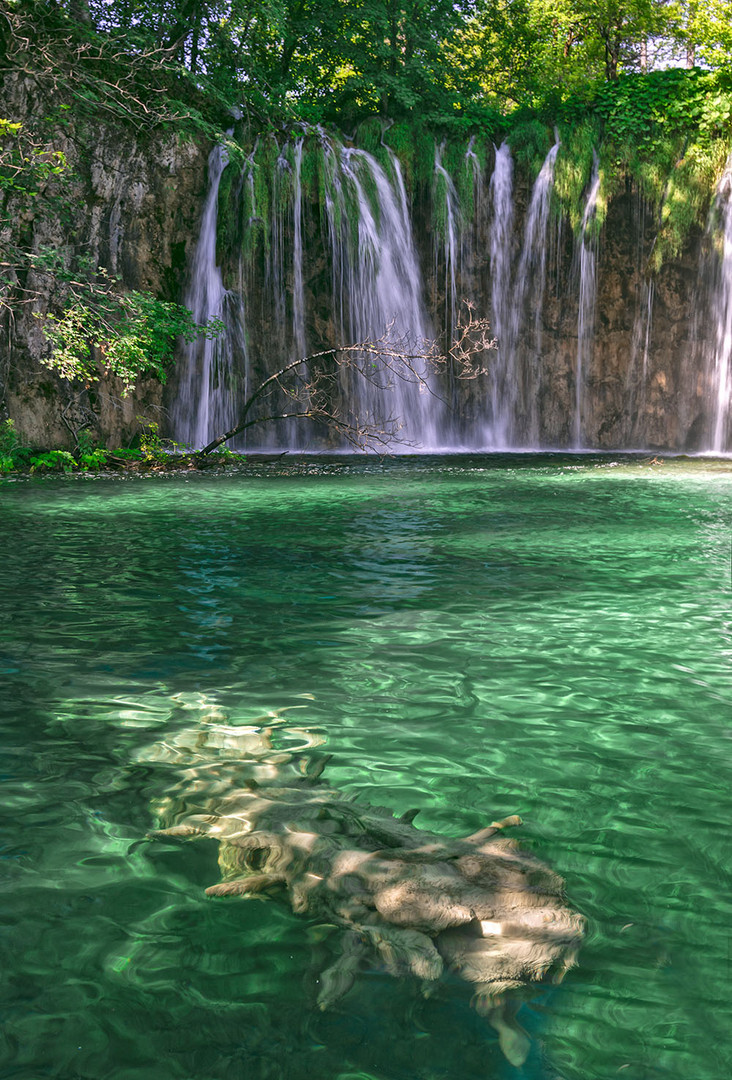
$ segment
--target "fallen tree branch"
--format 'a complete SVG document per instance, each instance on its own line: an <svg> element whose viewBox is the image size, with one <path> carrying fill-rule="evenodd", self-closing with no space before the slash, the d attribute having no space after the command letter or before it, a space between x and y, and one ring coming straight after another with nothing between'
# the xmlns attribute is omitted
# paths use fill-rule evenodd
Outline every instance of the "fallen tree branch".
<svg viewBox="0 0 732 1080"><path fill-rule="evenodd" d="M367 418L345 417L332 402L330 391L342 372L349 371L379 391L388 391L394 384L394 379L418 385L421 391L439 397L430 381L430 376L440 369L449 369L454 378L473 379L488 372L481 357L496 347L496 340L490 337L488 320L475 317L473 304L465 300L455 336L446 350L441 351L437 339L413 339L407 335L395 336L393 321L381 337L325 349L291 361L264 379L244 403L236 423L198 451L197 456L202 459L252 426L288 419L305 419L319 423L359 450L387 446L394 441L406 442L400 434L400 417L386 417L377 425ZM294 411L284 407L267 415L251 416L254 406L279 389L290 401L301 401L302 409Z"/></svg>

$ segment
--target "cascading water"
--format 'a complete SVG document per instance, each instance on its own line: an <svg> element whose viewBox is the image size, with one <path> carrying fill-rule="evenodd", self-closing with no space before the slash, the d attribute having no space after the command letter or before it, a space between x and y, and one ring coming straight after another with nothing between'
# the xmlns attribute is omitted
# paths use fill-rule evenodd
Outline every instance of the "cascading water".
<svg viewBox="0 0 732 1080"><path fill-rule="evenodd" d="M364 358L370 373L366 378L345 367L341 372L353 413L377 430L386 430L397 417L401 428L398 438L427 449L439 446L439 400L432 392L432 375L419 360L416 373L404 368L402 376L389 365L386 354L389 343L398 349L419 353L432 335L422 297L422 281L412 235L404 185L397 159L390 158L397 181L395 190L377 159L361 149L342 149L340 158L341 184L340 228L333 219L329 230L336 239L334 256L345 266L343 277L348 296L347 303L336 297L337 308L348 311L348 335L351 342L385 342L384 355ZM350 203L356 218L355 244L351 226ZM368 193L373 191L373 205Z"/></svg>
<svg viewBox="0 0 732 1080"><path fill-rule="evenodd" d="M714 380L713 423L711 450L716 453L725 452L729 447L732 436L729 430L732 410L732 156L730 158L717 191L717 206L721 227L721 247L713 293L713 310L715 321L714 362L713 370Z"/></svg>
<svg viewBox="0 0 732 1080"><path fill-rule="evenodd" d="M653 278L644 279L641 286L639 302L634 323L630 359L627 378L628 407L631 417L632 431L635 444L641 445L644 437L643 424L646 411L653 309L655 286Z"/></svg>
<svg viewBox="0 0 732 1080"><path fill-rule="evenodd" d="M491 325L498 342L497 351L491 361L489 420L485 433L485 446L495 449L505 449L509 444L516 394L515 370L513 366L513 343L511 339L510 299L513 232L513 164L509 146L505 142L495 151L495 164L489 187L492 210L490 237L491 301Z"/></svg>
<svg viewBox="0 0 732 1080"><path fill-rule="evenodd" d="M556 160L560 144L558 139L548 152L534 184L525 224L522 249L515 281L512 334L514 342L518 339L527 298L531 296L536 338L535 347L537 353L541 349L541 312L545 286L548 243L548 223Z"/></svg>
<svg viewBox="0 0 732 1080"><path fill-rule="evenodd" d="M575 412L573 430L573 448L579 449L583 448L583 422L582 409L586 370L591 359L594 333L596 290L596 259L597 245L593 227L596 215L600 186L599 157L593 150L593 168L581 226L581 238L579 254L579 296L577 330L577 345L575 375Z"/></svg>
<svg viewBox="0 0 732 1080"><path fill-rule="evenodd" d="M514 366L519 362L518 348L527 308L533 315L533 325L525 328L525 346L521 358L522 386L521 409L524 430L520 434L522 446L534 447L540 444L538 405L541 379L542 317L546 277L548 242L548 224L556 161L560 143L558 138L547 154L533 187L525 222L522 248L513 288L513 304L509 340L514 352ZM519 420L516 397L511 403L514 441ZM520 377L520 372L513 380L514 387Z"/></svg>
<svg viewBox="0 0 732 1080"><path fill-rule="evenodd" d="M302 165L304 137L300 137L295 144L294 155L294 163L293 230L293 345L295 357L305 357L306 353L304 281L303 276L303 243L302 239L303 221L302 190Z"/></svg>
<svg viewBox="0 0 732 1080"><path fill-rule="evenodd" d="M198 324L206 324L213 320L221 320L224 330L218 337L198 339L185 346L184 362L179 366L183 373L173 411L176 437L188 445L199 448L232 426L234 399L231 389L234 352L239 352L239 362L246 366L246 335L244 321L243 300L240 294L231 294L224 287L221 271L216 262L217 208L220 179L229 160L225 148L217 145L211 152L208 161L209 184L202 216L200 234L191 265L191 283L184 301Z"/></svg>
<svg viewBox="0 0 732 1080"><path fill-rule="evenodd" d="M270 218L270 242L266 260L266 276L269 294L272 301L275 328L281 344L281 349L285 349L286 301L285 268L285 239L287 231L284 204L291 183L292 171L285 149L278 154L272 176L271 190L272 208Z"/></svg>
<svg viewBox="0 0 732 1080"><path fill-rule="evenodd" d="M515 221L512 153L505 143L495 150L495 168L484 189L482 162L471 141L465 151L457 184L446 168L441 147L434 152L432 228L435 318L447 338L454 328L460 296L475 300L478 315L490 307L491 333L499 339L499 350L480 360L487 372L471 382L423 368L420 379L403 368L404 379L389 369L388 349L377 349L334 373L332 406L345 420L387 435L394 420L398 429L391 448L510 450L570 446L574 449L651 446L727 451L732 432L732 161L719 185L714 218L717 255L703 264L694 347L703 361L693 381L674 367L674 347L659 355L658 342L684 343L678 320L666 328L653 309L674 309L676 293L667 279L646 277L651 218L614 226L637 276L635 314L627 321L628 301L610 274L597 298L597 211L601 171L595 154L576 243L548 226L559 143L551 147L532 188L523 220ZM227 196L228 214L240 207L238 224L228 221L224 232L243 241L224 255L233 287L227 292L216 259L217 197L227 155L217 147L209 160L209 183L185 301L198 323L220 318L226 333L185 348L172 409L175 438L199 446L232 424L249 390L294 358L339 344L381 340L388 332L394 345L410 344L418 355L433 335L413 233L413 220L430 233L420 197L415 198L413 218L399 160L383 143L374 154L349 146L322 130L306 130L284 145L263 140ZM327 430L279 420L255 431L249 448L332 447ZM615 310L614 334L595 340L595 309L599 304L603 320ZM272 399L267 412L291 411ZM463 206L457 190L470 192Z"/></svg>
<svg viewBox="0 0 732 1080"><path fill-rule="evenodd" d="M472 180L472 214L466 222L464 213L461 214L461 258L462 280L465 288L465 295L475 303L480 299L481 286L479 268L480 258L484 245L483 225L485 214L485 195L484 172L480 159L474 149L475 138L471 137L465 155L465 164Z"/></svg>
<svg viewBox="0 0 732 1080"><path fill-rule="evenodd" d="M435 147L434 172L435 179L433 199L440 221L440 229L435 232L435 265L442 261L444 268L445 313L444 317L446 337L451 341L457 322L457 309L458 305L457 284L459 271L460 233L460 201L452 178L441 162L444 145ZM442 250L438 251L438 236L441 232Z"/></svg>
<svg viewBox="0 0 732 1080"><path fill-rule="evenodd" d="M465 155L466 161L469 165L472 174L473 184L474 211L473 218L474 222L479 222L481 218L482 214L484 195L484 190L483 171L480 160L474 150L475 136L470 139Z"/></svg>

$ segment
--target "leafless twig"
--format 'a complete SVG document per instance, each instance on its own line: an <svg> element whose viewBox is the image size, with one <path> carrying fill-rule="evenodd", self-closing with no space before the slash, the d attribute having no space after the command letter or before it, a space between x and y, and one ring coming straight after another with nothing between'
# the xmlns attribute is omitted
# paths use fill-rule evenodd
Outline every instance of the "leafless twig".
<svg viewBox="0 0 732 1080"><path fill-rule="evenodd" d="M437 340L395 335L393 321L381 337L326 349L291 361L264 379L244 403L235 425L208 443L198 454L204 457L252 426L287 419L304 419L320 424L358 450L388 448L394 441L405 442L401 430L402 418L397 416L384 418L377 424L366 418L344 414L337 404L338 395L333 392L342 372L350 371L379 391L388 391L396 380L418 385L421 390L437 396L430 377L435 371L449 369L454 378L473 379L486 372L485 355L497 345L490 335L487 320L476 317L473 304L467 301L454 339L443 352ZM254 410L259 403L271 400L278 390L291 402L300 403L300 409L284 408L257 414Z"/></svg>

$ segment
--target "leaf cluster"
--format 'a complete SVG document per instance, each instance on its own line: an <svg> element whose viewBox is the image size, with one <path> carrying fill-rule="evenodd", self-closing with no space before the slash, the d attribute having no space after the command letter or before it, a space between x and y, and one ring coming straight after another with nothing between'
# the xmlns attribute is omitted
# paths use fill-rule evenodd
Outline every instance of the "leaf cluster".
<svg viewBox="0 0 732 1080"><path fill-rule="evenodd" d="M52 346L52 352L42 361L50 368L57 371L63 378L91 383L99 379L100 369L122 380L124 395L128 395L142 377L155 377L164 383L177 339L192 341L200 334L210 337L218 336L222 327L214 321L206 325L195 324L191 311L180 305L159 300L148 292L119 292L114 283L101 285L91 282L80 286L72 300L60 314L49 313L42 317L44 334Z"/></svg>

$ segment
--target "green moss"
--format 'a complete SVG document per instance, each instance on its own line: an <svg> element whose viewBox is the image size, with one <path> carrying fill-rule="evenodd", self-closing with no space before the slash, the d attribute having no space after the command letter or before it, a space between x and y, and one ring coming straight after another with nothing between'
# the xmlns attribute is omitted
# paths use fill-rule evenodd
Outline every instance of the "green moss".
<svg viewBox="0 0 732 1080"><path fill-rule="evenodd" d="M554 141L554 134L547 125L538 119L526 119L518 122L508 132L507 139L515 161L519 167L526 170L533 179L537 176L549 150Z"/></svg>
<svg viewBox="0 0 732 1080"><path fill-rule="evenodd" d="M660 209L660 226L652 258L654 268L658 269L665 260L680 256L690 232L695 228L702 228L707 220L716 185L726 160L729 144L718 143L707 147L697 145L689 148L685 156L675 164L669 176Z"/></svg>
<svg viewBox="0 0 732 1080"><path fill-rule="evenodd" d="M308 137L304 141L301 166L301 186L303 201L314 200L317 196L319 185L319 173L322 166L322 145L319 137Z"/></svg>
<svg viewBox="0 0 732 1080"><path fill-rule="evenodd" d="M278 153L271 170L272 214L284 214L292 201L294 190L294 156L292 144L287 143Z"/></svg>
<svg viewBox="0 0 732 1080"><path fill-rule="evenodd" d="M413 130L412 125L402 122L396 122L385 131L383 141L393 150L400 162L407 186L411 189L414 185L415 163L415 154Z"/></svg>
<svg viewBox="0 0 732 1080"><path fill-rule="evenodd" d="M596 213L591 228L594 235L602 228L609 202L631 182L658 214L661 228L654 252L655 265L681 252L691 229L704 226L714 189L732 140L732 74L674 71L645 77L625 76L613 85L603 85L592 100L563 110L553 196L555 212L567 218L576 236L580 234L595 152L599 155L601 180ZM336 229L341 229L341 200L335 189L340 143L337 134L330 136L336 157L329 158L319 131L298 129L288 135L272 132L261 137L251 165L244 146L230 151L231 163L222 178L219 200L219 245L223 251L241 250L251 265L257 251L268 252L274 215L289 216L294 195L294 148L298 138L304 138L301 174L303 201L320 205L331 198ZM484 170L498 129L497 123L435 128L422 119L386 124L381 117L369 116L359 124L353 141L376 158L393 179L392 152L399 158L408 192L430 194L435 235L444 236L447 222L447 185L444 177L435 176L435 145L443 143L442 162L457 188L461 214L467 222L474 214L474 162L466 156L469 145ZM556 136L550 118L523 112L501 121L519 173L535 179ZM374 183L366 169L359 169L359 179L375 216L380 212ZM345 184L346 214L356 243L358 218L353 191Z"/></svg>
<svg viewBox="0 0 732 1080"><path fill-rule="evenodd" d="M600 141L598 125L590 121L580 124L577 128L560 130L561 145L557 157L554 184L555 205L561 214L568 218L575 235L579 235L581 229L585 206L584 198L591 175L593 164L593 154Z"/></svg>
<svg viewBox="0 0 732 1080"><path fill-rule="evenodd" d="M358 125L355 135L355 141L358 146L370 153L374 154L381 144L384 131L384 120L379 117L373 116L365 119Z"/></svg>
<svg viewBox="0 0 732 1080"><path fill-rule="evenodd" d="M431 182L434 169L436 137L434 133L426 127L418 127L415 132L414 155L414 185L428 186Z"/></svg>

